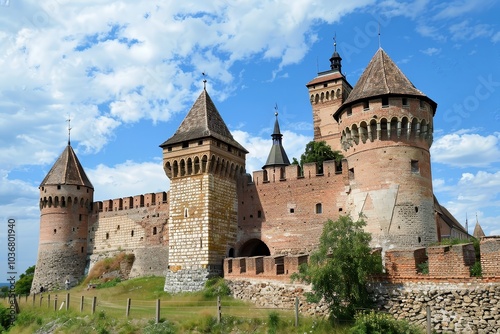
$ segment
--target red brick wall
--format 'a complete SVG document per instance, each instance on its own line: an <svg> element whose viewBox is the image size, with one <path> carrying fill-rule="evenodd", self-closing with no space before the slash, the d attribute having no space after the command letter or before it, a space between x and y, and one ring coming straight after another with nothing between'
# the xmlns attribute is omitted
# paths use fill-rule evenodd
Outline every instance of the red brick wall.
<svg viewBox="0 0 500 334"><path fill-rule="evenodd" d="M475 263L475 254L473 244L458 244L460 245L446 246L437 246L429 247L427 251L429 262L429 276L460 277L470 277L470 267Z"/></svg>
<svg viewBox="0 0 500 334"><path fill-rule="evenodd" d="M481 264L483 277L500 277L500 236L493 237L482 237L480 241L481 257Z"/></svg>

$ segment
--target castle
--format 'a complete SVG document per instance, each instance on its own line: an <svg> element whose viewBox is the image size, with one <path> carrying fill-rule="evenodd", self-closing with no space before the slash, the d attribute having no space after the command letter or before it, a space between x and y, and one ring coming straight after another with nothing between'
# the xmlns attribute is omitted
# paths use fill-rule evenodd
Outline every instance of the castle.
<svg viewBox="0 0 500 334"><path fill-rule="evenodd" d="M355 218L362 213L367 224L365 229L372 234L372 246L385 250L426 246L446 237L467 237L467 232L446 209L440 206L433 194L429 148L433 139L433 119L437 104L413 85L382 48L378 49L354 87L347 80L342 71L342 59L336 50L330 59L330 69L320 73L306 85L312 108L315 141L324 141L344 156L343 162L327 161L322 164L309 163L301 167L290 163L282 144L282 134L276 117L269 157L261 170L246 174L245 157L248 151L234 139L206 90L202 91L176 132L160 146L163 152L163 166L171 186L168 192L152 193L94 202L92 185L71 146L70 142L40 185L40 235L38 257L32 291L36 292L42 286L47 289L61 288L66 278L75 284L97 260L125 251L136 256L129 276L166 275L165 291L174 292L200 290L209 277L223 274L224 258L307 254L316 247L325 221L347 214Z"/></svg>

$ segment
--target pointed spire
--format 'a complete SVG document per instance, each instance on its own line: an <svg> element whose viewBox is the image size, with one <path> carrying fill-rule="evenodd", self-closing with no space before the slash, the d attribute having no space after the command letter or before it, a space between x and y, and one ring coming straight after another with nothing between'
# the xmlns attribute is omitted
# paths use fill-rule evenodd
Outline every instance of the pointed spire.
<svg viewBox="0 0 500 334"><path fill-rule="evenodd" d="M330 66L332 71L336 71L340 73L342 73L341 70L341 61L342 59L336 49L336 44L337 46L336 39L336 33L333 39L334 39L334 52L330 60L331 65Z"/></svg>
<svg viewBox="0 0 500 334"><path fill-rule="evenodd" d="M397 96L412 96L420 98L427 101L432 107L435 114L437 104L414 86L382 48L379 48L364 71L346 100L338 110L334 114L334 118L338 120L338 118L343 110L356 103L371 98L390 95Z"/></svg>
<svg viewBox="0 0 500 334"><path fill-rule="evenodd" d="M263 169L268 167L279 166L286 166L290 165L290 163L286 153L282 145L282 133L281 135L278 119L278 107L276 104L275 109L275 117L276 117L272 136L273 144L265 165L264 164Z"/></svg>
<svg viewBox="0 0 500 334"><path fill-rule="evenodd" d="M68 120L67 118L68 126L68 146L72 145L71 144L71 136L70 138L71 133L71 129L72 129L70 124L71 120L71 118L69 114L68 116Z"/></svg>
<svg viewBox="0 0 500 334"><path fill-rule="evenodd" d="M473 236L478 239L485 236L485 234L483 230L478 221L477 214L476 212L476 224L474 229Z"/></svg>
<svg viewBox="0 0 500 334"><path fill-rule="evenodd" d="M40 187L50 185L72 185L85 186L93 189L93 186L87 176L72 147L68 143L68 145L56 161L40 185Z"/></svg>
<svg viewBox="0 0 500 334"><path fill-rule="evenodd" d="M163 148L167 146L187 141L200 139L208 137L214 137L226 143L247 153L249 152L234 139L227 126L218 111L205 88L197 99L173 136L159 146Z"/></svg>

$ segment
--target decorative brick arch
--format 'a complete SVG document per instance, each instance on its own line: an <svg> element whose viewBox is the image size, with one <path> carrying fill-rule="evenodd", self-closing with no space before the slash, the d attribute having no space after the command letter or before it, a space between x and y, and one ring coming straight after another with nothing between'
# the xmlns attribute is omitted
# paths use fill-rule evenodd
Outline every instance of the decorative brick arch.
<svg viewBox="0 0 500 334"><path fill-rule="evenodd" d="M268 247L262 240L255 238L247 241L241 246L238 255L241 257L264 256L268 256L271 255Z"/></svg>

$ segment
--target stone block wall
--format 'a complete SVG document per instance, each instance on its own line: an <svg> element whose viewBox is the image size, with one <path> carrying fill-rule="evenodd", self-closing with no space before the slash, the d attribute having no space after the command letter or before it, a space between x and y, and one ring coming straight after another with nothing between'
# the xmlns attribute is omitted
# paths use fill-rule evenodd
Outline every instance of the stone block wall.
<svg viewBox="0 0 500 334"><path fill-rule="evenodd" d="M500 277L500 236L493 237L482 237L480 241L481 257L481 264L483 277Z"/></svg>
<svg viewBox="0 0 500 334"><path fill-rule="evenodd" d="M475 253L473 244L458 244L460 245L446 246L438 246L428 247L427 252L429 263L429 275L437 277L470 277L470 268L475 262Z"/></svg>

